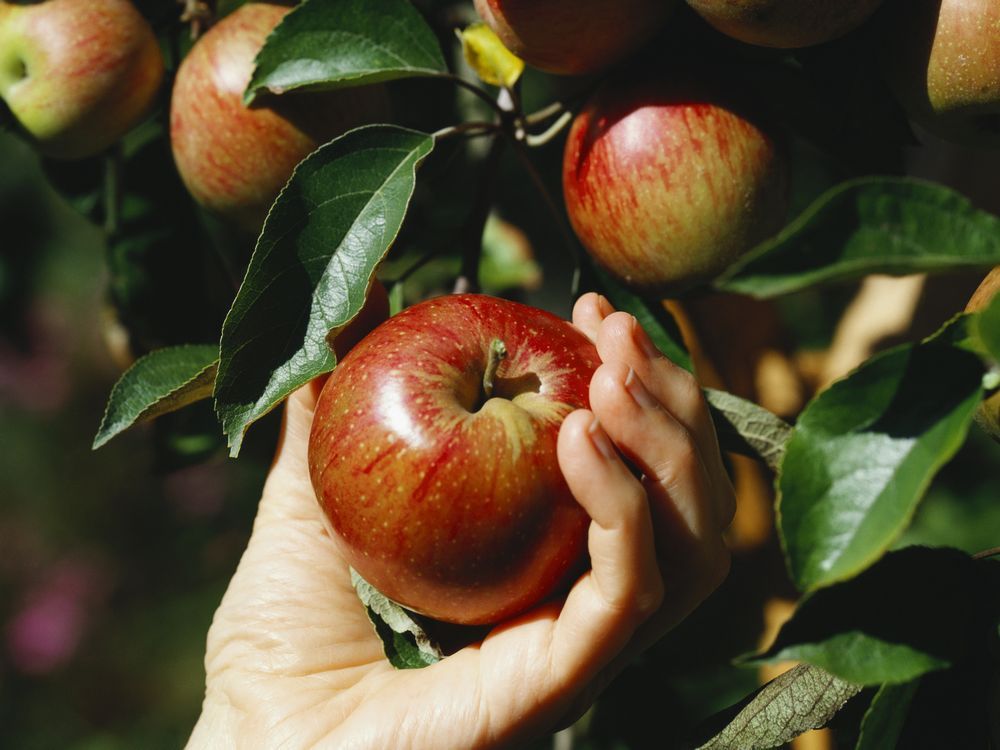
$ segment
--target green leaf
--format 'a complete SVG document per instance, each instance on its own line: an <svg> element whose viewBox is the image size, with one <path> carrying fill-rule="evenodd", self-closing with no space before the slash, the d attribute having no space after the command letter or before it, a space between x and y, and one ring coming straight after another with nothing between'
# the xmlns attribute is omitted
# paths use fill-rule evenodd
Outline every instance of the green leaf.
<svg viewBox="0 0 1000 750"><path fill-rule="evenodd" d="M914 681L898 685L884 684L876 694L863 718L859 738L854 750L880 750L896 747L913 697L916 692L919 682Z"/></svg>
<svg viewBox="0 0 1000 750"><path fill-rule="evenodd" d="M791 576L801 590L811 590L851 577L877 560L909 523L933 476L962 445L982 394L983 364L975 355L934 339L919 345L905 345L876 356L814 399L805 409L787 446L778 483L778 527Z"/></svg>
<svg viewBox="0 0 1000 750"><path fill-rule="evenodd" d="M150 420L211 396L218 366L218 347L210 345L198 345L173 347L155 351L140 358L123 374L112 390L106 410L92 447L97 449L132 425Z"/></svg>
<svg viewBox="0 0 1000 750"><path fill-rule="evenodd" d="M705 395L711 410L719 441L723 449L761 460L773 470L778 471L788 442L793 432L793 427L777 416L757 404L724 391L705 389Z"/></svg>
<svg viewBox="0 0 1000 750"><path fill-rule="evenodd" d="M445 75L447 67L434 33L408 0L307 0L284 18L272 33L256 58L256 68L244 96L248 105L263 91L279 94L295 90L320 91L411 77Z"/></svg>
<svg viewBox="0 0 1000 750"><path fill-rule="evenodd" d="M394 667L398 669L409 669L426 667L439 661L444 657L442 651L432 640L410 612L386 597L366 581L355 571L351 569L352 582L359 597L366 608L369 618L382 641L385 654Z"/></svg>
<svg viewBox="0 0 1000 750"><path fill-rule="evenodd" d="M693 373L693 365L679 329L673 317L660 301L647 299L636 294L621 284L596 264L588 265L597 279L599 289L609 300L616 309L625 311L633 315L648 334L662 353L677 365Z"/></svg>
<svg viewBox="0 0 1000 750"><path fill-rule="evenodd" d="M907 274L1000 264L1000 218L975 208L965 197L943 186L907 178L867 177L840 184L822 196L778 235L762 244L725 272L715 283L716 288L767 299L824 283L856 279L872 273Z"/></svg>
<svg viewBox="0 0 1000 750"><path fill-rule="evenodd" d="M710 720L710 726L722 726L709 740L698 746L698 750L761 750L780 746L806 731L825 726L850 698L860 692L861 687L844 681L812 665L798 665L770 682L743 702Z"/></svg>
<svg viewBox="0 0 1000 750"><path fill-rule="evenodd" d="M270 212L241 288L223 326L219 373L215 392L216 404L233 456L238 454L245 429L301 385L335 367L335 358L327 343L327 333L346 324L361 310L371 276L397 236L414 190L416 170L435 145L432 136L394 126L378 125L356 129L325 145L300 164Z"/></svg>
<svg viewBox="0 0 1000 750"><path fill-rule="evenodd" d="M891 553L852 580L825 588L803 598L791 619L781 629L773 645L762 654L751 658L754 663L772 663L793 660L806 661L850 682L868 686L907 682L924 674L951 666L961 660L969 647L969 626L979 618L980 599L985 593L978 563L958 549L911 547Z"/></svg>

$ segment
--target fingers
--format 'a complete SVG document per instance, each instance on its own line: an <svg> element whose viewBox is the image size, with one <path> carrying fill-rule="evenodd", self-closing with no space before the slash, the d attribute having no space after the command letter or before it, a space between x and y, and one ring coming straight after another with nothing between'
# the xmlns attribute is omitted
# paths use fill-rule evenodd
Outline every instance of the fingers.
<svg viewBox="0 0 1000 750"><path fill-rule="evenodd" d="M573 315L573 324L585 334L591 341L596 342L598 331L603 320L614 312L614 308L607 299L596 293L590 292L580 297L574 306Z"/></svg>
<svg viewBox="0 0 1000 750"><path fill-rule="evenodd" d="M556 624L551 667L560 681L588 680L621 650L638 627L659 608L663 597L663 583L656 558L648 500L641 484L631 473L618 455L604 430L589 411L580 410L568 416L559 433L558 454L560 465L573 494L591 517L588 544L592 568L571 590Z"/></svg>
<svg viewBox="0 0 1000 750"><path fill-rule="evenodd" d="M677 516L688 534L702 543L719 536L720 526L713 503L712 487L697 446L690 432L653 396L633 370L620 361L603 363L591 381L590 396L592 408L616 444L646 477L644 484L650 492L654 510L665 521L664 513ZM668 530L677 525L676 521L664 527Z"/></svg>
<svg viewBox="0 0 1000 750"><path fill-rule="evenodd" d="M599 327L596 343L603 362L620 362L633 370L638 379L657 402L663 406L690 435L706 469L721 527L729 526L735 511L735 498L721 456L713 423L699 385L691 374L674 364L660 353L634 317L626 313L616 312L605 317Z"/></svg>

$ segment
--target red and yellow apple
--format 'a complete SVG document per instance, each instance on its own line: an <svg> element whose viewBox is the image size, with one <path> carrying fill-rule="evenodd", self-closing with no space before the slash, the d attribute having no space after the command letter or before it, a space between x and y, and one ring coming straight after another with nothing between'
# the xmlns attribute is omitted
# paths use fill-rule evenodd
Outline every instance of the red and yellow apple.
<svg viewBox="0 0 1000 750"><path fill-rule="evenodd" d="M43 154L59 158L82 158L102 152L135 126L149 112L162 81L164 68L159 46L150 26L129 0L46 0L42 2L0 2L0 97Z"/></svg>
<svg viewBox="0 0 1000 750"><path fill-rule="evenodd" d="M571 223L583 245L598 263L629 286L652 292L672 292L709 280L760 241L780 228L787 209L787 169L782 149L770 135L716 94L716 86L670 74L662 81L636 79L612 82L597 93L573 122L565 148L563 170L564 199Z"/></svg>
<svg viewBox="0 0 1000 750"><path fill-rule="evenodd" d="M740 41L755 45L778 48L799 48L823 43L844 35L865 21L883 0L687 0L688 4L711 25L719 31Z"/></svg>
<svg viewBox="0 0 1000 750"><path fill-rule="evenodd" d="M1000 291L1000 266L997 266L987 275L970 299L965 312L977 312L984 309ZM984 401L977 410L976 421L982 428L996 440L1000 443L1000 393L996 393Z"/></svg>
<svg viewBox="0 0 1000 750"><path fill-rule="evenodd" d="M580 74L594 72L617 62L649 40L663 24L675 4L673 0L619 0L615 3L604 0L474 0L478 13L499 37L505 46L526 62L545 71L562 74Z"/></svg>
<svg viewBox="0 0 1000 750"><path fill-rule="evenodd" d="M171 145L180 176L195 199L214 213L251 232L259 231L270 207L298 163L325 142L355 127L383 118L388 112L387 96L381 87L363 87L319 94L288 94L246 107L241 98L252 76L255 58L271 31L292 8L280 5L254 2L244 5L211 28L194 46L181 65L174 84L170 122Z"/></svg>
<svg viewBox="0 0 1000 750"><path fill-rule="evenodd" d="M544 311L484 295L451 295L420 303L391 318L361 341L331 374L319 398L309 443L309 464L313 485L333 536L351 567L388 597L431 618L462 624L488 624L507 619L547 597L582 570L589 518L572 496L556 460L556 442L562 420L573 410L587 407L590 380L600 361L593 344L574 327Z"/></svg>
<svg viewBox="0 0 1000 750"><path fill-rule="evenodd" d="M995 0L913 0L894 8L884 48L883 65L887 80L902 105L913 120L933 133L961 144L1000 147L1000 3Z"/></svg>

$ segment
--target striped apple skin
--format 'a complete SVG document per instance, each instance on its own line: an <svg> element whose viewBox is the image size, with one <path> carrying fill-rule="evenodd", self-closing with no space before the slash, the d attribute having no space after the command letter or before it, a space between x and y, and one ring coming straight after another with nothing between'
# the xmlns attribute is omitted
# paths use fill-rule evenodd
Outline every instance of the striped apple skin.
<svg viewBox="0 0 1000 750"><path fill-rule="evenodd" d="M566 142L563 166L563 185L566 208L573 227L585 248L601 266L630 286L647 291L673 292L707 281L727 267L745 251L780 228L788 207L787 170L782 148L766 132L695 85L633 80L604 87L575 119Z"/></svg>
<svg viewBox="0 0 1000 750"><path fill-rule="evenodd" d="M331 374L319 399L310 438L309 461L312 481L332 534L350 565L387 597L436 619L461 624L488 624L507 619L545 598L582 571L589 518L571 495L556 458L558 430L567 413L588 406L589 382L600 361L593 344L570 324L538 309L482 295L451 295L421 303L392 318L363 339ZM482 402L481 384L491 341L500 338L509 354L500 366L495 397Z"/></svg>
<svg viewBox="0 0 1000 750"><path fill-rule="evenodd" d="M532 66L557 74L580 74L598 71L611 65L639 48L661 28L676 4L673 0L618 0L612 3L605 0L474 0L478 13L500 38L505 46Z"/></svg>
<svg viewBox="0 0 1000 750"><path fill-rule="evenodd" d="M171 146L180 175L192 196L206 208L254 234L260 230L270 207L298 163L324 143L354 127L384 119L389 113L388 97L380 85L331 92L262 97L260 101L247 108L241 99L252 75L256 56L270 33L292 8L269 3L251 2L228 15L201 37L181 64L173 88L170 121Z"/></svg>

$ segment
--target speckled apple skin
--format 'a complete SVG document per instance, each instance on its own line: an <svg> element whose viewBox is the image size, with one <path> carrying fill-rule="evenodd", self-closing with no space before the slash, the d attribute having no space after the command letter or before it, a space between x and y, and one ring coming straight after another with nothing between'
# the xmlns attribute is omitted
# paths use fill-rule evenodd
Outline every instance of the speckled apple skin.
<svg viewBox="0 0 1000 750"><path fill-rule="evenodd" d="M449 295L418 304L390 319L361 341L330 376L319 399L310 438L309 461L312 482L332 533L349 564L389 598L438 620L462 624L499 623L539 602L582 570L589 518L570 493L556 459L558 429L567 413L588 406L589 382L600 361L593 344L570 324L546 312L508 301L480 295ZM477 408L489 347L496 337L504 341L509 354L498 370L495 396Z"/></svg>
<svg viewBox="0 0 1000 750"><path fill-rule="evenodd" d="M738 40L755 45L777 48L801 48L826 42L844 35L864 22L884 0L688 0L689 5L719 31Z"/></svg>
<svg viewBox="0 0 1000 750"><path fill-rule="evenodd" d="M911 118L925 128L941 137L963 145L1000 148L1000 3L995 0L910 0L896 15L888 25L882 63L886 79Z"/></svg>
<svg viewBox="0 0 1000 750"><path fill-rule="evenodd" d="M779 144L755 124L726 106L696 83L636 79L604 86L575 119L565 145L563 172L564 197L569 218L582 243L596 261L629 286L651 292L671 293L711 279L760 241L779 229L788 210L787 164Z"/></svg>
<svg viewBox="0 0 1000 750"><path fill-rule="evenodd" d="M47 0L41 3L19 4L0 2L0 95L41 152L51 157L72 159L88 157L103 151L129 131L148 113L155 100L164 75L164 65L154 32L130 0Z"/></svg>
<svg viewBox="0 0 1000 750"><path fill-rule="evenodd" d="M246 4L224 18L199 39L180 66L173 88L170 119L171 143L176 164L187 189L199 203L234 224L256 234L263 225L269 209L297 164L322 144L356 126L385 119L390 109L385 91L380 85L330 92L263 97L250 108L241 99L252 75L256 56L270 33L292 8L257 2Z"/></svg>
<svg viewBox="0 0 1000 750"><path fill-rule="evenodd" d="M663 24L677 3L672 0L526 0L475 0L476 9L482 18L498 35L505 46L532 66L557 74L579 74L595 72L617 62L649 40Z"/></svg>

